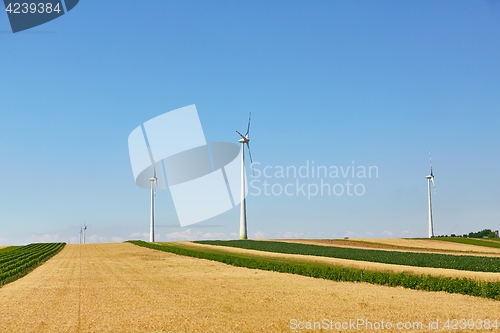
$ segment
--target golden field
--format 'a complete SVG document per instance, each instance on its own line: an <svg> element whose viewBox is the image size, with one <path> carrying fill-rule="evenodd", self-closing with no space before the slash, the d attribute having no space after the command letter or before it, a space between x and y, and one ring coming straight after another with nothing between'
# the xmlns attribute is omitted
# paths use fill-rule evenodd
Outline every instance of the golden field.
<svg viewBox="0 0 500 333"><path fill-rule="evenodd" d="M496 248L477 246L473 245L449 242L445 241L433 240L411 239L404 239L391 238L387 239L358 239L366 242L380 243L398 246L403 246L419 248L423 249L427 248L443 250L447 250L459 252L480 253L493 253L500 254L500 248Z"/></svg>
<svg viewBox="0 0 500 333"><path fill-rule="evenodd" d="M427 323L438 319L441 327L445 320L455 318L490 319L500 316L500 301L460 295L419 291L357 283L336 282L293 275L234 267L220 263L151 250L126 243L110 244L68 245L57 255L23 278L0 289L0 332L290 332L290 320L294 323L327 319L338 321L366 319L372 322L422 322L425 326L420 332L427 332ZM442 328L431 332L449 331Z"/></svg>

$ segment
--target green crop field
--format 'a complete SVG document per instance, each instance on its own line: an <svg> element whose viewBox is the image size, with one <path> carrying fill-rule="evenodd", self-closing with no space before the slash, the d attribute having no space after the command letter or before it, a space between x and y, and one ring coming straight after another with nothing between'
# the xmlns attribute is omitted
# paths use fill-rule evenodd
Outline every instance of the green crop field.
<svg viewBox="0 0 500 333"><path fill-rule="evenodd" d="M12 246L8 247L5 248L1 249L0 250L0 257L1 255L14 250L20 247L21 246Z"/></svg>
<svg viewBox="0 0 500 333"><path fill-rule="evenodd" d="M0 250L0 287L8 283L20 278L28 273L42 263L47 260L61 250L65 245L65 243L35 243L24 246L14 247L10 247Z"/></svg>
<svg viewBox="0 0 500 333"><path fill-rule="evenodd" d="M500 272L500 258L475 256L469 256L427 253L403 252L380 250L345 248L333 246L323 246L306 244L266 241L236 240L228 241L197 241L196 243L232 247L278 253L308 255L381 263L421 267L444 268L470 271L489 272Z"/></svg>
<svg viewBox="0 0 500 333"><path fill-rule="evenodd" d="M494 282L478 281L466 278L455 278L405 273L396 273L350 268L314 262L309 262L305 260L275 258L256 256L250 254L230 253L220 250L208 248L194 248L176 243L149 243L142 241L128 241L133 244L157 250L170 252L175 254L216 261L235 266L301 275L310 277L327 279L335 281L360 282L389 286L397 286L412 289L431 291L443 291L500 300L500 282Z"/></svg>
<svg viewBox="0 0 500 333"><path fill-rule="evenodd" d="M432 240L444 241L458 243L473 245L480 246L496 248L500 248L500 241L497 239L483 239L485 240L479 239L470 238L450 237L435 237L437 238L432 238Z"/></svg>

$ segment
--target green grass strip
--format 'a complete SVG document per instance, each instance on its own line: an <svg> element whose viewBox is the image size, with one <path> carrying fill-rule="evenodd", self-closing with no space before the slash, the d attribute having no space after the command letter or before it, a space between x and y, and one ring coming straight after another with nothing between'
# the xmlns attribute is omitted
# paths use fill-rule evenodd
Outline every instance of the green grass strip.
<svg viewBox="0 0 500 333"><path fill-rule="evenodd" d="M499 248L500 248L500 243L499 241L495 239L491 239L485 240L469 238L449 237L435 237L437 238L432 238L432 240L444 241L449 242L465 244L480 246L486 247Z"/></svg>
<svg viewBox="0 0 500 333"><path fill-rule="evenodd" d="M169 252L180 255L216 261L234 266L293 274L336 281L355 282L365 282L373 284L429 291L442 291L500 300L500 282L477 281L465 278L438 277L429 275L421 275L405 273L397 273L367 270L328 265L323 263L309 262L292 259L272 258L247 254L228 253L227 251L201 248L195 248L174 243L149 243L142 241L127 241L133 244L157 250Z"/></svg>
<svg viewBox="0 0 500 333"><path fill-rule="evenodd" d="M196 241L195 243L232 247L270 252L289 254L309 255L354 260L420 267L424 267L441 268L485 272L500 272L500 257L467 256L444 254L407 252L381 250L348 248L335 246L326 246L307 244L292 243L269 241L235 240L227 241Z"/></svg>

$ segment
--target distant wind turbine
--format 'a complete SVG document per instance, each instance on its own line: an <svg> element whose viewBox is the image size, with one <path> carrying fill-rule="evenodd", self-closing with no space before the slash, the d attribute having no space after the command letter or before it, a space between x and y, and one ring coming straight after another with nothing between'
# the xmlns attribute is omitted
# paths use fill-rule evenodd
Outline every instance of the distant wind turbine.
<svg viewBox="0 0 500 333"><path fill-rule="evenodd" d="M240 142L242 146L241 155L241 189L240 224L240 240L247 240L247 231L246 210L245 187L245 166L244 151L245 143L247 146L251 164L253 164L249 143L250 139L249 138L249 133L251 117L251 112L249 118L247 129L245 135L241 134L237 129L236 131L240 136L239 142ZM253 165L252 166L252 173L253 171Z"/></svg>
<svg viewBox="0 0 500 333"><path fill-rule="evenodd" d="M85 244L85 234L87 227L87 226L84 222L83 233L83 244Z"/></svg>
<svg viewBox="0 0 500 333"><path fill-rule="evenodd" d="M434 177L432 167L432 161L431 156L429 151L430 165L430 174L426 176L426 177L428 181L428 237L430 238L434 237L433 222L432 210L431 189L431 181L435 192L435 188Z"/></svg>
<svg viewBox="0 0 500 333"><path fill-rule="evenodd" d="M151 158L153 166L153 177L150 178L151 184L151 188L150 219L150 233L149 242L153 242L155 241L154 232L155 210L155 199L157 182L156 169L154 160L151 152Z"/></svg>

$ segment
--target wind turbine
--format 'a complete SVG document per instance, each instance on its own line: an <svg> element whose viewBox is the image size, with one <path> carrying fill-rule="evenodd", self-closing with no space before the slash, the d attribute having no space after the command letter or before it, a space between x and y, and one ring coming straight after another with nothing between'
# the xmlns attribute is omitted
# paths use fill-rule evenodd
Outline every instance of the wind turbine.
<svg viewBox="0 0 500 333"><path fill-rule="evenodd" d="M84 222L83 233L83 244L85 244L85 232L87 228L87 226Z"/></svg>
<svg viewBox="0 0 500 333"><path fill-rule="evenodd" d="M150 243L155 241L154 236L154 229L155 211L154 202L155 204L156 186L157 184L156 169L155 165L154 160L151 153L151 157L153 164L153 177L150 178L151 184L151 196L150 217L150 235L149 239Z"/></svg>
<svg viewBox="0 0 500 333"><path fill-rule="evenodd" d="M241 155L241 193L240 216L240 240L247 240L247 228L246 215L245 182L245 172L244 149L246 143L251 163L253 164L249 143L250 139L249 138L249 132L250 126L251 114L250 112L249 119L247 129L245 135L241 134L237 129L236 131L241 137L238 142L240 142L242 146ZM252 173L253 171L253 165L252 166Z"/></svg>
<svg viewBox="0 0 500 333"><path fill-rule="evenodd" d="M432 167L432 161L430 153L429 152L430 164L430 174L426 176L426 177L428 181L428 225L429 223L428 230L428 237L430 238L434 237L433 222L432 211L431 190L431 181L434 188L434 192L435 191L435 187L434 178Z"/></svg>
<svg viewBox="0 0 500 333"><path fill-rule="evenodd" d="M80 230L79 235L80 233L80 244L82 244L82 240L83 230L81 226Z"/></svg>

